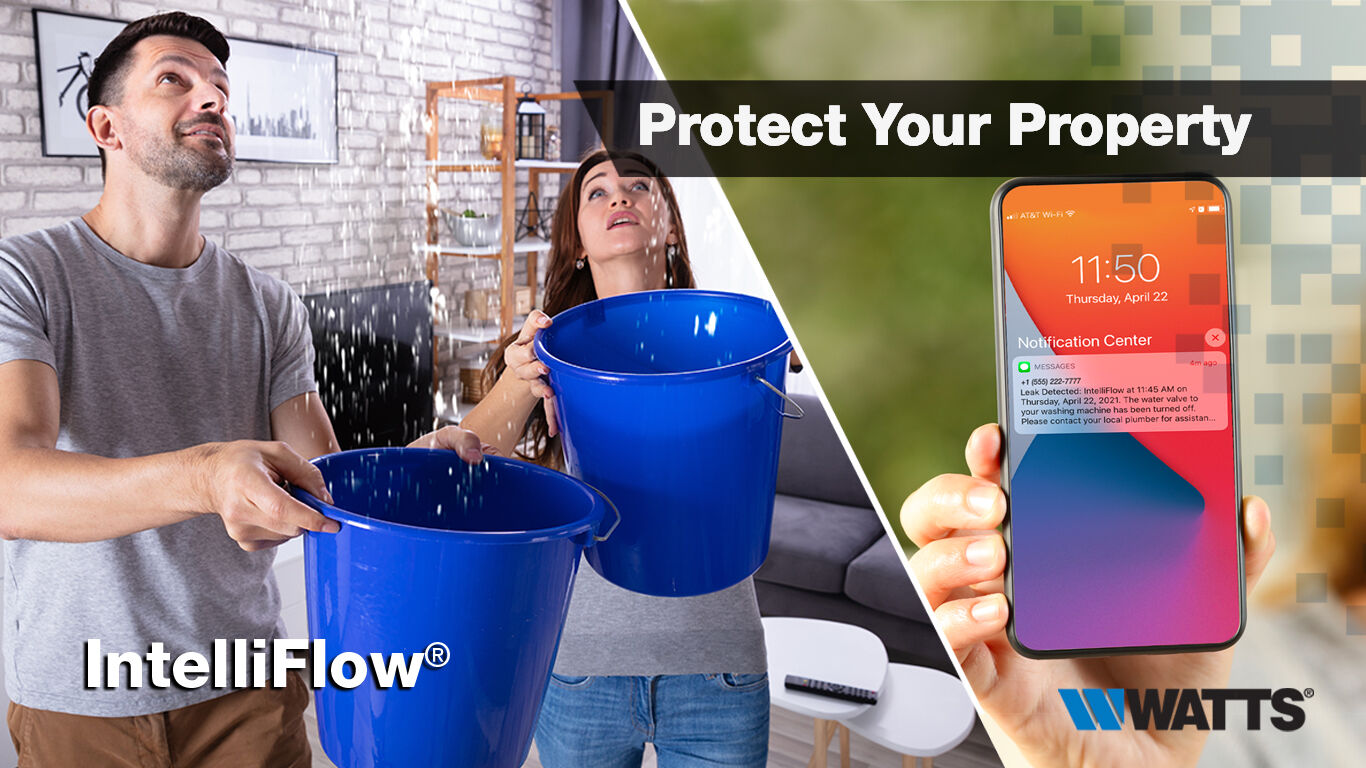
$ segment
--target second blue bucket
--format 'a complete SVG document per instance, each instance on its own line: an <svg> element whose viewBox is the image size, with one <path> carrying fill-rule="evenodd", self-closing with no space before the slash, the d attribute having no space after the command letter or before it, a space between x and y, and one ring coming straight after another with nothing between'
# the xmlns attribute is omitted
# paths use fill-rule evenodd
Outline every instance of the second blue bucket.
<svg viewBox="0 0 1366 768"><path fill-rule="evenodd" d="M561 313L535 337L535 354L549 369L568 471L605 493L619 508L622 522L610 539L584 553L589 564L609 581L633 591L656 596L691 596L717 591L739 583L759 569L768 552L782 423L789 402L783 391L790 341L769 302L738 294L678 289L627 294L584 304Z"/></svg>
<svg viewBox="0 0 1366 768"><path fill-rule="evenodd" d="M381 688L374 672L355 688L328 686L315 691L320 740L327 755L342 768L458 766L473 768L515 768L525 761L555 656L581 551L594 543L606 506L601 497L575 478L522 462L491 457L479 466L466 465L453 451L395 448L348 451L315 459L337 504L329 505L296 488L294 495L342 525L338 534L306 534L305 567L310 637L325 640L329 666L342 653L423 658L413 686Z"/></svg>

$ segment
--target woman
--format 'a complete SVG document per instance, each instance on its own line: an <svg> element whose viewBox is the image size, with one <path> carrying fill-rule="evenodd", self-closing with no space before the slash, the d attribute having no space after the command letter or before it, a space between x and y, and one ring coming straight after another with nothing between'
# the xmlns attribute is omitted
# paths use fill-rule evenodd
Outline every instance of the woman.
<svg viewBox="0 0 1366 768"><path fill-rule="evenodd" d="M763 636L752 580L714 594L685 598L651 597L615 587L589 568L581 567L535 738L542 764L548 768L639 766L646 741L654 744L660 768L703 766L764 766L767 755L769 704ZM588 301L637 291L695 287L673 187L652 162L637 154L600 151L590 154L580 165L560 200L554 220L544 305L551 315ZM553 392L541 379L549 370L535 357L531 342L537 329L550 325L549 315L534 311L516 337L506 340L485 373L497 379L487 397L461 422L499 452L559 468L563 462L553 411Z"/></svg>

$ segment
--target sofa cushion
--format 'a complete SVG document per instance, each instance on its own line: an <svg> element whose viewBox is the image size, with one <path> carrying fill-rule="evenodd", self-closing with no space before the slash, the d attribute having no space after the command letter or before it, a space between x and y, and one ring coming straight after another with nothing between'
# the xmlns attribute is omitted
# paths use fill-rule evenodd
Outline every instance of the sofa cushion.
<svg viewBox="0 0 1366 768"><path fill-rule="evenodd" d="M896 547L885 535L852 561L848 569L845 584L845 592L851 599L870 608L903 617L927 621L927 614L911 583Z"/></svg>
<svg viewBox="0 0 1366 768"><path fill-rule="evenodd" d="M847 506L780 494L775 497L774 514L769 554L754 578L813 591L838 594L845 589L845 574L850 562L884 532L875 512L868 508Z"/></svg>
<svg viewBox="0 0 1366 768"><path fill-rule="evenodd" d="M814 396L794 394L793 398L804 411L804 418L784 421L777 480L777 491L782 494L805 497L843 505L872 507L868 496L820 400Z"/></svg>

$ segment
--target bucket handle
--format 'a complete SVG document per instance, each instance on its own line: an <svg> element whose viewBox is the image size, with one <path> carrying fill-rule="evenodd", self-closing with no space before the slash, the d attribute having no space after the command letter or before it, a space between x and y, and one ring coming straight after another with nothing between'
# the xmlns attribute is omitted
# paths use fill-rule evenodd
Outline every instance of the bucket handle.
<svg viewBox="0 0 1366 768"><path fill-rule="evenodd" d="M610 506L616 517L615 521L605 534L594 534L593 538L595 542L604 542L608 540L616 529L621 524L622 518L619 510L613 501L599 489L592 485L584 482L585 485L600 497Z"/></svg>
<svg viewBox="0 0 1366 768"><path fill-rule="evenodd" d="M785 418L796 419L800 419L804 417L804 411L798 403L778 388L761 376L756 375L755 379L780 397L784 401L784 405L780 413ZM786 406L790 404L797 411L794 413L789 413Z"/></svg>

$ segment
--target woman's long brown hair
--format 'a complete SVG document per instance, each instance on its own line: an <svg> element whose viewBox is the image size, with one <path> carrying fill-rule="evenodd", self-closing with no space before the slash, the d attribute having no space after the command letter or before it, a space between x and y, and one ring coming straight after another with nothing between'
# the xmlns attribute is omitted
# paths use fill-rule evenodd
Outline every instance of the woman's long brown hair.
<svg viewBox="0 0 1366 768"><path fill-rule="evenodd" d="M656 164L640 154L599 149L585 156L559 199L552 225L549 262L546 275L543 311L553 317L569 308L598 299L590 268L578 269L575 264L583 249L577 222L582 184L589 171L604 161L632 161L646 168L659 185L677 236L677 249L666 265L666 288L695 288L695 283L690 264L686 239L676 198L672 186ZM537 402L529 417L516 450L518 457L547 466L559 467L562 462L559 436L549 437L543 400ZM485 391L489 390L506 369L504 353L517 336L515 331L498 345L484 370Z"/></svg>

